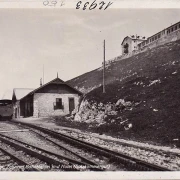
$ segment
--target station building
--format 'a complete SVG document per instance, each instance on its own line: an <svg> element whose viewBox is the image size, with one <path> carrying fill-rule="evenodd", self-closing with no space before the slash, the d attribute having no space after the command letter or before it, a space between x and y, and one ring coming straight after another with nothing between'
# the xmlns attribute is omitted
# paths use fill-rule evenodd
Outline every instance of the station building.
<svg viewBox="0 0 180 180"><path fill-rule="evenodd" d="M21 88L17 89L17 88L13 90L13 95L12 99L13 103L13 116L14 118L27 117L46 117L64 115L70 114L70 113L78 108L79 100L82 94L81 92L67 84L66 82L65 82L58 77L53 80L43 85L36 89L23 89Z"/></svg>

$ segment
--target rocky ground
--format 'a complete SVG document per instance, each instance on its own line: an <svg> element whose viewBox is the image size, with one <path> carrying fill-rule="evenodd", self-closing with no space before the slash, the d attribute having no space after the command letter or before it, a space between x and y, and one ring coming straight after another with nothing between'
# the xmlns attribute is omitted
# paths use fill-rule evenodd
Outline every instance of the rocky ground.
<svg viewBox="0 0 180 180"><path fill-rule="evenodd" d="M74 120L79 123L85 128L98 133L107 134L112 136L144 142L151 142L163 145L169 145L173 147L180 147L180 100L180 91L179 87L180 75L179 71L180 67L180 41L176 41L157 47L123 60L114 62L106 66L106 93L102 93L102 68L100 68L82 75L67 82L77 88L82 89L86 93L83 98L79 111L75 116Z"/></svg>

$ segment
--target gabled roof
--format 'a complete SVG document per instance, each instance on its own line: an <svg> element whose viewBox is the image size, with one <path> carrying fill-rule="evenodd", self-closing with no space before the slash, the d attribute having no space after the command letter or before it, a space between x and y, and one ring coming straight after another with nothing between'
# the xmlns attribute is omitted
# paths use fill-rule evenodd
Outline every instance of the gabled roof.
<svg viewBox="0 0 180 180"><path fill-rule="evenodd" d="M12 100L13 89L9 89L7 90L6 90L2 97L2 99L7 100Z"/></svg>
<svg viewBox="0 0 180 180"><path fill-rule="evenodd" d="M79 94L82 95L83 93L71 86L59 78L58 77L49 82L45 84L34 90L30 92L20 99L21 100L27 96L30 95L32 95L37 92L37 91L50 84L65 84L66 85L75 91Z"/></svg>
<svg viewBox="0 0 180 180"><path fill-rule="evenodd" d="M126 36L123 40L121 44L122 45L125 39L126 39L128 38L133 39L128 36Z"/></svg>
<svg viewBox="0 0 180 180"><path fill-rule="evenodd" d="M35 89L29 88L14 88L13 91L13 98L12 96L13 100L15 98L17 100L19 100L25 96L29 93Z"/></svg>
<svg viewBox="0 0 180 180"><path fill-rule="evenodd" d="M126 36L123 40L121 44L121 46L126 38L130 38L132 40L138 40L145 41L147 39L144 39L139 36L139 38L137 38L134 36L136 38L129 37L131 36Z"/></svg>

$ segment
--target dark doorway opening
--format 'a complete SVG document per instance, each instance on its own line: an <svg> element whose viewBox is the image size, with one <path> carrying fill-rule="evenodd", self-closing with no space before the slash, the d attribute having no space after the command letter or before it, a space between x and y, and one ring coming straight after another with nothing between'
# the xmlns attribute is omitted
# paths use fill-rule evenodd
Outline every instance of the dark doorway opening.
<svg viewBox="0 0 180 180"><path fill-rule="evenodd" d="M15 118L17 118L17 108L15 108Z"/></svg>
<svg viewBox="0 0 180 180"><path fill-rule="evenodd" d="M75 108L75 103L74 98L69 98L69 112L72 113L72 112Z"/></svg>

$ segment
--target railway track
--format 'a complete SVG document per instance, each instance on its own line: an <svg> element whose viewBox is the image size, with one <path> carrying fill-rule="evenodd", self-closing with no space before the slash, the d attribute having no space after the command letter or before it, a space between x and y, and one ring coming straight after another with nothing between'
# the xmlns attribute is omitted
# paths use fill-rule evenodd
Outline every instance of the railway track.
<svg viewBox="0 0 180 180"><path fill-rule="evenodd" d="M61 140L73 146L78 147L85 150L89 152L92 152L98 155L99 156L103 156L109 159L109 162L112 162L116 164L124 164L125 168L126 166L128 170L151 171L171 171L170 169L146 162L136 158L132 157L129 156L122 153L117 152L104 148L101 147L84 141L74 138L64 134L53 131L43 127L37 126L33 124L18 122L19 124L24 126L27 127L38 130L41 132L45 133L56 139Z"/></svg>
<svg viewBox="0 0 180 180"><path fill-rule="evenodd" d="M63 156L59 154L53 153L50 151L45 150L43 149L29 144L15 139L5 135L1 134L0 135L0 141L11 146L19 151L23 151L24 153L28 154L33 157L35 157L41 161L46 163L44 164L37 164L37 163L32 165L27 163L23 162L23 165L30 167L31 167L31 170L43 170L45 166L47 168L44 170L53 170L72 171L76 171L89 170L100 171L104 170L96 167L92 167L91 164L84 163L67 157ZM38 169L38 167L42 167L42 169ZM28 160L31 161L31 158ZM12 154L11 154L12 156L14 155ZM3 151L6 152L8 151Z"/></svg>
<svg viewBox="0 0 180 180"><path fill-rule="evenodd" d="M20 157L16 155L10 150L9 151L9 147L5 148L2 148L1 146L0 151L0 171L38 171L37 169L32 167L29 163L25 161ZM2 143L1 144L2 146Z"/></svg>
<svg viewBox="0 0 180 180"><path fill-rule="evenodd" d="M64 150L69 156L73 156L72 155L77 158L82 162L86 163L87 164L91 167L91 169L96 171L103 170L112 170L110 171L119 170L127 170L124 166L123 164L114 164L114 162L109 162L107 158L96 153L87 151L85 148L83 149L80 147L78 147L78 148L73 145L69 145L66 141L59 140L59 138L54 138L49 135L49 133L44 133L41 131L34 128L27 127L29 128L29 132L33 132L38 134L38 135L43 137L42 140L42 141L46 140L46 143L48 143L47 140L52 144L52 143L56 146L58 146L60 150ZM25 127L21 125L16 123L14 128L23 128L18 130L20 132ZM11 134L10 134L11 136L13 135ZM10 128L12 128L11 126ZM21 136L20 134L19 136ZM14 126L14 123L13 124ZM17 133L17 130L16 131Z"/></svg>

